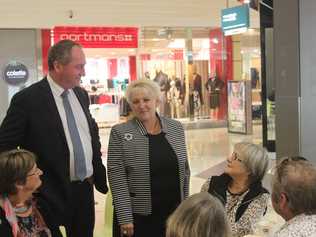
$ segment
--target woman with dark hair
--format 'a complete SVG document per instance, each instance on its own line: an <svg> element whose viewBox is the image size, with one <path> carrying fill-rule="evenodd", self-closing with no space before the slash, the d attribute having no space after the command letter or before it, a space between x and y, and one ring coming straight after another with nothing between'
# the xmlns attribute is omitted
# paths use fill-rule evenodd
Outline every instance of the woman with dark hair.
<svg viewBox="0 0 316 237"><path fill-rule="evenodd" d="M0 154L0 237L50 237L51 233L44 221L32 197L33 194L41 184L40 176L44 173L36 166L36 156L32 153L28 151L20 149L16 149Z"/></svg>

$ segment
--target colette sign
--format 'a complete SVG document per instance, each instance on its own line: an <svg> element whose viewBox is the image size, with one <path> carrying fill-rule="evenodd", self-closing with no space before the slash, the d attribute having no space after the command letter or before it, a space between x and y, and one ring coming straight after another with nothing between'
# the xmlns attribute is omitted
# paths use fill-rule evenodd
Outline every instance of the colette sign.
<svg viewBox="0 0 316 237"><path fill-rule="evenodd" d="M8 84L13 85L18 85L26 82L29 76L29 73L27 67L23 64L15 61L11 61L11 62L7 64L4 70L4 79Z"/></svg>
<svg viewBox="0 0 316 237"><path fill-rule="evenodd" d="M138 28L132 27L55 27L53 30L55 43L61 40L68 39L80 43L83 47L88 48L138 48Z"/></svg>

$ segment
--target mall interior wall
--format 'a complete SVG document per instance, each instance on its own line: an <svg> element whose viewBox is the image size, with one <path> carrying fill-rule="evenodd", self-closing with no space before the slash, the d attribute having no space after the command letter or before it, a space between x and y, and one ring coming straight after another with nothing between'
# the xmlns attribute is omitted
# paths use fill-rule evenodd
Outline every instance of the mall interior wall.
<svg viewBox="0 0 316 237"><path fill-rule="evenodd" d="M316 163L316 128L315 124L316 118L316 50L315 44L316 40L316 31L315 27L316 23L316 18L315 14L316 10L316 0L305 0L299 1L300 29L300 62L301 106L301 116L300 120L301 126L301 153L302 155L314 160Z"/></svg>
<svg viewBox="0 0 316 237"><path fill-rule="evenodd" d="M316 162L316 147L315 143L316 139L316 128L315 124L316 118L316 82L315 78L316 72L316 50L315 46L316 36L316 31L314 26L316 25L316 18L315 14L316 8L316 1L312 0L294 1L282 0L274 1L274 61L275 69L274 74L276 81L276 147L277 157L292 155L301 155Z"/></svg>
<svg viewBox="0 0 316 237"><path fill-rule="evenodd" d="M29 74L29 78L23 86L27 86L38 80L38 64L37 60L38 60L37 54L38 50L37 48L38 44L36 42L38 41L37 36L37 31L30 29L0 29L0 43L1 49L0 66L0 74L3 75L3 72L7 64L13 61L16 61L23 64L27 67ZM0 86L0 123L1 123L6 113L8 106L10 100L13 94L14 94L21 89L19 85L15 86L10 85L6 83L6 82L1 75Z"/></svg>

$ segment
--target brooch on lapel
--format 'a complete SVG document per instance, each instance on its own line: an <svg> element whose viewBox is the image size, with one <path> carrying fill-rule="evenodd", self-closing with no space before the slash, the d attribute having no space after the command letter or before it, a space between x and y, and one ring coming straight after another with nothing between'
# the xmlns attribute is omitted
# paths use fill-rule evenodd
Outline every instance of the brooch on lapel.
<svg viewBox="0 0 316 237"><path fill-rule="evenodd" d="M129 133L125 133L124 135L124 139L127 141L129 141L133 139L133 135Z"/></svg>

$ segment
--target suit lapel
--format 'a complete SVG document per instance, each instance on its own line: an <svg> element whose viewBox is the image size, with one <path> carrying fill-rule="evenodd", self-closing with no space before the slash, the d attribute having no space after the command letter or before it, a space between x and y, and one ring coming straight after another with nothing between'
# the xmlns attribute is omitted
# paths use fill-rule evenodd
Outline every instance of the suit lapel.
<svg viewBox="0 0 316 237"><path fill-rule="evenodd" d="M57 106L50 87L46 77L40 81L40 86L41 88L40 93L42 93L43 103L45 105L46 105L50 115L52 123L53 124L56 126L56 129L59 134L61 137L65 142L66 145L67 143L66 138L64 130L60 116L58 111Z"/></svg>

